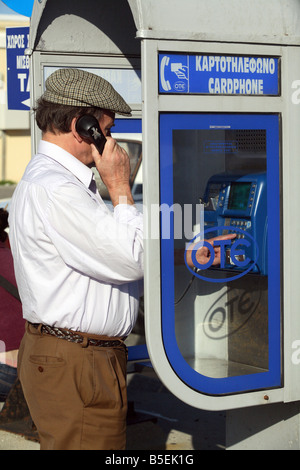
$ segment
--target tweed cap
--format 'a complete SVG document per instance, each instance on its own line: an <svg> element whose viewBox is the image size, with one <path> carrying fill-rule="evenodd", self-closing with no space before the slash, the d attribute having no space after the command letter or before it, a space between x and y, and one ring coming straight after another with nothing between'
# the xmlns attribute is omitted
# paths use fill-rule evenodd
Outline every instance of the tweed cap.
<svg viewBox="0 0 300 470"><path fill-rule="evenodd" d="M121 96L120 96L108 81L94 74L78 69L67 68L60 69L53 73L46 81L46 90L43 97L48 102L70 106L89 107L97 107L108 110L121 115L127 116L131 116L131 109Z"/></svg>

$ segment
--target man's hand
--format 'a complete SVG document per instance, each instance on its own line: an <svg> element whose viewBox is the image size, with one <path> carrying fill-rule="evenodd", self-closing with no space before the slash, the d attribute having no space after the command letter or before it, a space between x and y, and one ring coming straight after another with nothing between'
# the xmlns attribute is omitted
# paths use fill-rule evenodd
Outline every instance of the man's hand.
<svg viewBox="0 0 300 470"><path fill-rule="evenodd" d="M211 251L213 250L215 255L214 260L212 264L214 266L219 265L221 261L220 254L221 256L221 250L220 246L214 246L214 242L218 240L231 240L235 238L237 234L227 234L229 235L224 235L209 239L204 241L212 246ZM201 247L196 253L196 259L199 264L205 265L209 262L211 255L210 250L205 246ZM193 246L186 252L186 258L188 266L193 268L194 264L192 260Z"/></svg>
<svg viewBox="0 0 300 470"><path fill-rule="evenodd" d="M115 206L122 202L126 201L128 204L133 205L134 203L131 192L130 185L130 173L131 173L129 157L125 150L111 137L107 137L107 141L101 156L96 148L92 143L92 153L95 164L104 184L105 184L109 192L113 205Z"/></svg>

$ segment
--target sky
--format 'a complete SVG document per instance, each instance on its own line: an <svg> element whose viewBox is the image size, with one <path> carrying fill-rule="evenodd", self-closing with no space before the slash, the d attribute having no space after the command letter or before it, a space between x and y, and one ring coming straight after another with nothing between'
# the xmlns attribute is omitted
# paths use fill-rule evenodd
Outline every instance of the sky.
<svg viewBox="0 0 300 470"><path fill-rule="evenodd" d="M0 15L3 14L14 15L12 14L18 15L18 14L8 7L0 0Z"/></svg>

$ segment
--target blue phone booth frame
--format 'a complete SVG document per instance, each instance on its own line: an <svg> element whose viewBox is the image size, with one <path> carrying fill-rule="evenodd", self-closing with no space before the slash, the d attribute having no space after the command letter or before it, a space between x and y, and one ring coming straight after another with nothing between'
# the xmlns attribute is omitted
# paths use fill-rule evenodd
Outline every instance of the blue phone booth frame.
<svg viewBox="0 0 300 470"><path fill-rule="evenodd" d="M173 130L203 130L210 129L212 124L221 128L225 126L234 130L244 129L255 130L266 130L267 156L267 192L268 238L268 324L269 358L269 367L267 371L247 375L219 378L213 378L202 375L191 367L184 358L177 344L175 329L175 323L174 238L161 239L161 275L162 309L162 331L164 348L170 365L183 382L192 389L208 395L217 396L281 387L282 383L281 345L281 276L280 272L281 264L280 234L281 222L280 193L280 120L278 114L223 114L161 113L160 118L160 204L166 204L173 207Z"/></svg>

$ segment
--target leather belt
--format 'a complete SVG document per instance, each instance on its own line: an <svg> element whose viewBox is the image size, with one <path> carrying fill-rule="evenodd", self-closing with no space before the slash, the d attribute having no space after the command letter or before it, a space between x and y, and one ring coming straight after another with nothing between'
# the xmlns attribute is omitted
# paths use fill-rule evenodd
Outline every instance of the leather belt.
<svg viewBox="0 0 300 470"><path fill-rule="evenodd" d="M80 344L84 347L92 346L101 347L110 347L108 348L118 347L122 346L126 348L124 342L126 338L114 339L96 339L88 337L67 329L63 329L55 327L51 327L47 325L39 324L34 324L30 322L27 323L42 333L53 336L60 339L63 339L70 342Z"/></svg>

